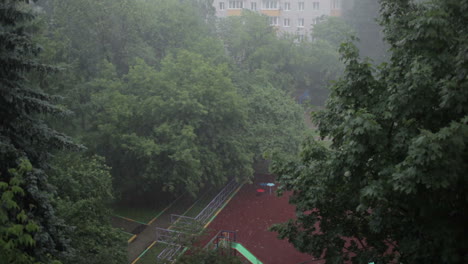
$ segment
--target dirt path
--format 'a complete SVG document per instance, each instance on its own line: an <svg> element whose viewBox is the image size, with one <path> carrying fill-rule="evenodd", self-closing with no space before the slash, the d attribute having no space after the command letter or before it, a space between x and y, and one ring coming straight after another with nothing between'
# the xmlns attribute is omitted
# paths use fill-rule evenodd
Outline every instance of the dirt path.
<svg viewBox="0 0 468 264"><path fill-rule="evenodd" d="M128 245L127 252L127 257L130 264L155 240L155 233L156 235L155 227L167 228L171 225L170 218L171 214L183 214L194 202L194 198L188 194L185 194L168 209L142 231L133 242Z"/></svg>

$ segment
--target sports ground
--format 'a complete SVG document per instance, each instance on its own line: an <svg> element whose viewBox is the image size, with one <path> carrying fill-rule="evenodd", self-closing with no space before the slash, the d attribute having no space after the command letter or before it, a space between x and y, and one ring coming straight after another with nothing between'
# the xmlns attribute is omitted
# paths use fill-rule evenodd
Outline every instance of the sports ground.
<svg viewBox="0 0 468 264"><path fill-rule="evenodd" d="M309 255L298 252L288 241L277 239L277 233L268 230L273 224L285 222L295 217L295 207L288 203L289 197L288 193L280 197L275 194L276 186L270 187L265 184L274 183L274 177L270 175L256 175L252 183L248 183L235 188L221 207L212 213L211 219L205 226L205 235L201 238L199 246L212 245L220 231L235 231L236 241L230 245L236 245L238 252L245 252L256 260L250 263L277 264L297 264L301 263L316 264L323 264L324 260L315 260ZM210 206L214 202L208 202L212 199L216 200L223 191L210 190L201 194L201 198L194 202L189 196L183 195L174 201L147 223L140 222L123 217L114 217L114 225L129 233L129 235L135 234L129 240L128 250L129 264L148 264L156 262L159 255L168 245L157 241L157 236L155 232L157 228L165 228L174 229L170 219L173 214L179 214L188 217L193 217Z"/></svg>
<svg viewBox="0 0 468 264"><path fill-rule="evenodd" d="M272 194L269 193L269 187L262 187L260 183L270 183L274 181L273 177L269 175L257 175L254 180L254 184L245 184L226 206L208 226L208 234L203 242L206 243L221 230L235 231L237 235L237 241L241 244L264 264L294 264L303 263L318 264L324 262L319 260L313 262L313 258L309 255L298 252L288 241L277 239L277 233L268 230L272 224L283 222L295 217L295 208L288 203L288 194L278 198L274 193L275 187L272 188ZM257 193L258 188L265 189L264 193Z"/></svg>

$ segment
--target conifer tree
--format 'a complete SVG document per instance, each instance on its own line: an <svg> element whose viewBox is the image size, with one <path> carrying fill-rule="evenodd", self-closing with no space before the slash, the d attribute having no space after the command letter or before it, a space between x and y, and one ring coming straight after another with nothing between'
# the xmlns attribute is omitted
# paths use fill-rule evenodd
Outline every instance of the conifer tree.
<svg viewBox="0 0 468 264"><path fill-rule="evenodd" d="M67 250L67 243L61 232L65 226L56 218L51 204L49 192L50 188L44 171L48 168L47 162L51 150L61 148L75 146L69 138L46 125L42 118L47 115L60 115L66 112L52 103L52 97L41 91L37 83L27 80L32 73L43 75L55 70L53 67L41 64L35 59L41 50L32 40L32 35L29 26L35 17L32 11L33 5L27 0L1 0L0 5L0 259L6 263L51 263L57 255Z"/></svg>

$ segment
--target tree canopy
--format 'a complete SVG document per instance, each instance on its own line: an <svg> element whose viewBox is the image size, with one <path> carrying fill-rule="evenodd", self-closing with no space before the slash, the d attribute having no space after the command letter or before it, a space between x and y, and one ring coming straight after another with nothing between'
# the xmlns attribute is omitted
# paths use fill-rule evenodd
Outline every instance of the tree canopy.
<svg viewBox="0 0 468 264"><path fill-rule="evenodd" d="M162 197L168 199L186 191L195 197L207 187L222 186L228 179L237 178L240 182L253 176L253 164L276 152L291 156L296 153L304 133L304 108L295 102L295 95L308 91L314 104L322 104L329 92L325 85L342 73L335 42L340 41L343 33L348 30L339 20L332 20L322 31L321 39L314 42L300 42L293 36L278 36L264 15L250 13L220 21L215 19L211 0L163 0L141 1L115 0L77 1L43 0L11 0L0 3L0 202L0 259L13 263L50 263L58 260L67 263L119 263L125 261L123 237L110 224L111 204L117 202L140 203ZM208 254L206 261L216 261L216 257ZM85 147L76 146L66 134Z"/></svg>
<svg viewBox="0 0 468 264"><path fill-rule="evenodd" d="M68 242L63 235L64 227L63 222L57 218L51 203L50 188L45 171L48 167L48 159L53 149L72 148L76 147L69 138L48 126L44 120L44 116L59 116L67 113L64 109L53 104L54 98L44 92L40 83L30 81L32 73L43 76L57 69L41 63L37 58L40 49L32 39L33 28L31 21L35 18L27 1L12 1L2 1L0 8L0 148L0 259L9 263L35 263L39 262L48 263L54 260L59 255L68 250Z"/></svg>
<svg viewBox="0 0 468 264"><path fill-rule="evenodd" d="M297 219L275 226L281 238L287 238L301 251L321 257L323 253L329 263L340 263L351 258L354 263L435 263L467 263L468 241L465 235L468 225L467 183L468 103L467 53L468 41L466 28L468 0L403 1L382 0L382 24L391 54L389 62L376 66L359 57L358 49L351 43L341 45L341 53L346 66L345 74L333 87L326 109L314 116L322 137L329 137L332 141L330 148L324 147L311 138L305 142L299 156L292 160L277 160L273 167L282 183L282 191L294 190L290 202L297 206Z"/></svg>
<svg viewBox="0 0 468 264"><path fill-rule="evenodd" d="M70 245L73 250L68 254L60 255L60 260L64 263L74 263L78 264L91 263L99 264L104 263L114 264L127 262L126 251L126 241L121 232L110 225L110 208L113 201L112 178L109 167L105 165L102 157L96 156L88 156L78 153L63 153L56 153L56 157L52 160L50 176L50 182L54 187L55 194L53 203L57 213L69 227L65 233L70 240Z"/></svg>
<svg viewBox="0 0 468 264"><path fill-rule="evenodd" d="M266 33L261 38L264 45L252 46L252 56L245 59L251 66L240 64L233 52L224 49L234 38L219 38L212 17L213 13L203 0L189 3L169 0L145 1L118 1L100 0L93 4L79 0L72 3L51 0L41 2L45 12L41 15L44 34L39 40L43 46L57 51L44 53L42 59L66 68L57 77L48 79L50 91L65 96L64 105L75 113L73 117L59 124L92 152L103 156L110 167L117 199L137 202L147 200L149 195L173 195L187 190L194 196L207 185L221 185L230 177L249 178L253 175L252 164L266 153L279 150L294 154L300 142L303 128L303 110L287 94L296 87L287 88L287 81L300 76L299 70L283 79L277 76L280 69L269 64L275 54L286 59L290 40L279 39L263 17L251 14L244 19L255 21L245 27L229 24L229 30L238 32L242 45L255 42L255 37L259 31ZM296 52L288 72L293 73L293 66L305 73L320 61L337 62L336 54L330 51L324 58L315 60L310 64ZM321 72L304 78L302 82L322 87ZM312 49L304 48L310 58L315 55ZM99 25L89 30L86 25ZM273 55L266 46L274 47ZM319 86L311 79L316 78Z"/></svg>
<svg viewBox="0 0 468 264"><path fill-rule="evenodd" d="M228 54L234 63L235 79L250 83L255 83L255 79L262 78L263 82L268 82L273 87L295 94L306 91L310 92L310 99L313 104L323 105L328 93L326 86L334 79L341 74L342 69L336 47L326 39L316 42L300 41L293 35L284 35L278 36L275 31L268 23L267 17L246 10L239 16L225 18L221 21L218 29L220 37L223 42ZM332 26L322 31L332 30Z"/></svg>

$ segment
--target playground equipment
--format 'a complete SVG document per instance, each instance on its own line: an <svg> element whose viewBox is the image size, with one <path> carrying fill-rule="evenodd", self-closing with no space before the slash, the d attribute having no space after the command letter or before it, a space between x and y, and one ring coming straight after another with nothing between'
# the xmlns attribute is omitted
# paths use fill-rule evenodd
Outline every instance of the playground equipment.
<svg viewBox="0 0 468 264"><path fill-rule="evenodd" d="M259 183L260 186L268 186L269 188L269 194L273 193L272 192L271 188L275 186L275 184L273 183Z"/></svg>
<svg viewBox="0 0 468 264"><path fill-rule="evenodd" d="M221 255L226 253L227 250L228 255L235 255L235 251L231 248L231 243L236 241L236 232L223 230L218 233L214 242L216 245L216 249L220 250Z"/></svg>
<svg viewBox="0 0 468 264"><path fill-rule="evenodd" d="M259 260L249 251L241 244L240 243L232 242L231 244L231 248L235 249L251 263L256 264L264 264Z"/></svg>
<svg viewBox="0 0 468 264"><path fill-rule="evenodd" d="M253 264L264 264L257 258L241 244L237 242L237 234L235 231L221 230L204 248L211 248L220 252L220 254L226 254L235 255L238 253L244 257L248 261Z"/></svg>

